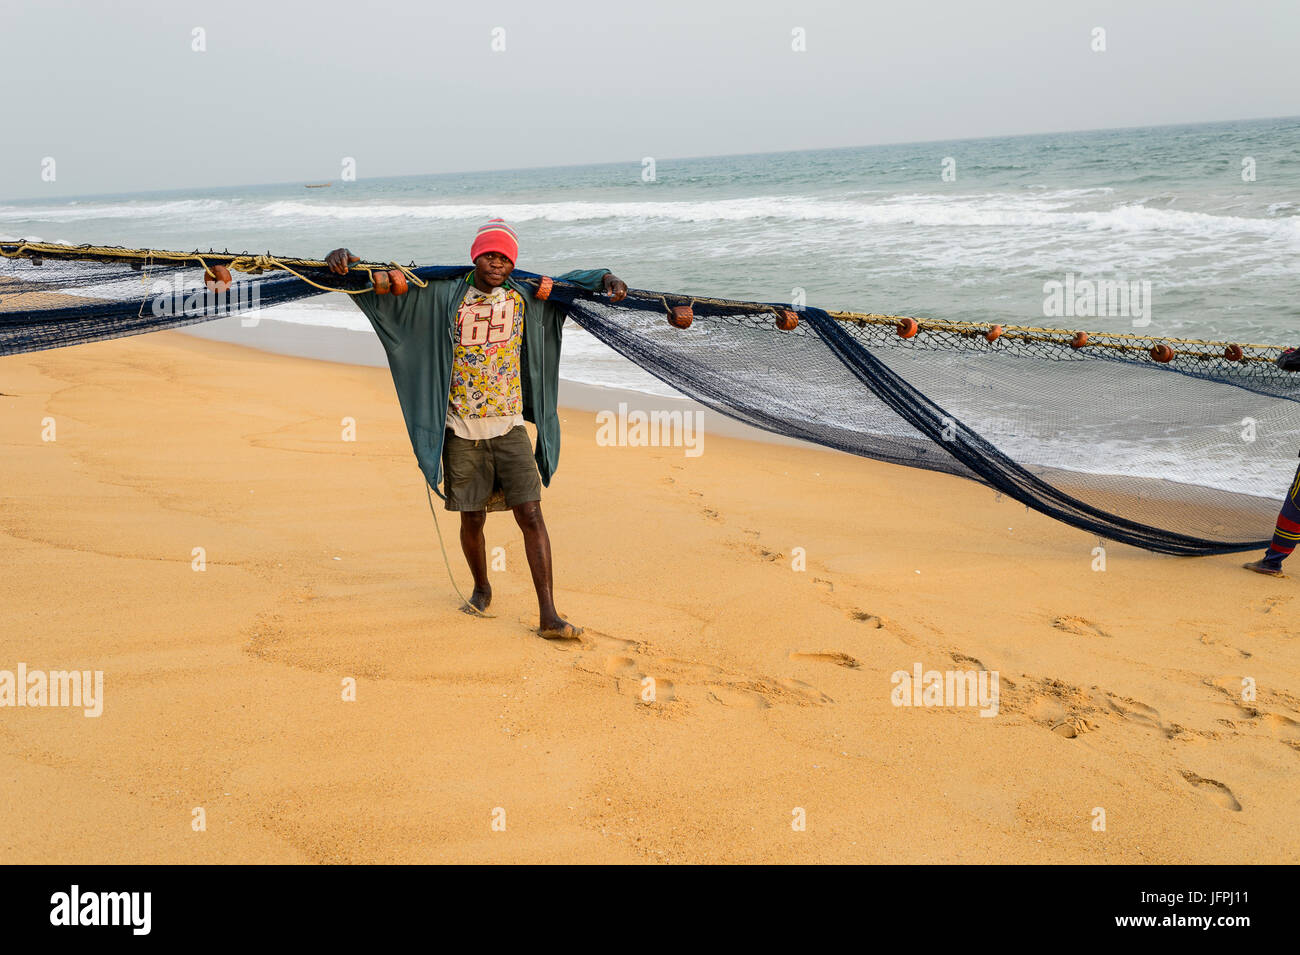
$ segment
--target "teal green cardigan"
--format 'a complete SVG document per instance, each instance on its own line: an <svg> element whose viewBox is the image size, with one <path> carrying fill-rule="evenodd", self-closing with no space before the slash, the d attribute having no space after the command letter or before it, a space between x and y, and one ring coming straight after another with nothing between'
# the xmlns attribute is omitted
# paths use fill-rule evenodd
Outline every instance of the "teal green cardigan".
<svg viewBox="0 0 1300 955"><path fill-rule="evenodd" d="M441 456L452 372L455 317L472 277L472 270L454 279L430 280L424 289L412 282L406 295L376 295L372 290L352 297L371 323L385 348L394 383L417 461L428 482L441 497ZM524 418L537 426L535 457L544 486L548 485L558 466L561 437L557 404L562 327L565 315L561 305L536 299L528 287L508 278L507 285L519 293L525 304L523 347L521 366ZM600 291L608 269L573 271L556 278L593 292Z"/></svg>

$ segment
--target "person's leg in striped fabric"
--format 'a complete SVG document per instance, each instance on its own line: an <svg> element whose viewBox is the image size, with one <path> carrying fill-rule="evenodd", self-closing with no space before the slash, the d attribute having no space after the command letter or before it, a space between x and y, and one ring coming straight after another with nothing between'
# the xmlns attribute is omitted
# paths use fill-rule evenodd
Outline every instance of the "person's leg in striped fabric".
<svg viewBox="0 0 1300 955"><path fill-rule="evenodd" d="M1275 576L1284 576L1282 569L1282 561L1292 553L1300 539L1300 469L1284 501L1282 509L1277 521L1273 538L1263 558L1257 561L1245 564L1245 568L1260 573Z"/></svg>

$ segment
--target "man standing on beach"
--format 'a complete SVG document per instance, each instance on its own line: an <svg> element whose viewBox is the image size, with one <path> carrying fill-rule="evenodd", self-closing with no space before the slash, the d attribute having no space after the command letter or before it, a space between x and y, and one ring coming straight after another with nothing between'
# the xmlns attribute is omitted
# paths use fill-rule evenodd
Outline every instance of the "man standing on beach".
<svg viewBox="0 0 1300 955"><path fill-rule="evenodd" d="M530 288L509 278L519 255L517 234L500 218L481 226L470 249L474 270L451 279L433 280L402 295L367 293L353 296L383 342L417 460L430 486L444 498L447 510L461 512L460 541L476 585L464 612L481 614L492 602L483 529L488 511L511 509L523 534L527 557L539 605L539 635L551 639L577 637L582 630L560 617L554 606L550 542L540 507L541 487L548 484L558 465L560 430L556 403L562 327L565 315L561 307L536 298ZM569 272L557 278L593 292L604 291L614 303L626 297L627 286L606 269ZM332 271L342 276L359 257L340 247L325 258ZM530 449L525 419L537 425L537 444Z"/></svg>

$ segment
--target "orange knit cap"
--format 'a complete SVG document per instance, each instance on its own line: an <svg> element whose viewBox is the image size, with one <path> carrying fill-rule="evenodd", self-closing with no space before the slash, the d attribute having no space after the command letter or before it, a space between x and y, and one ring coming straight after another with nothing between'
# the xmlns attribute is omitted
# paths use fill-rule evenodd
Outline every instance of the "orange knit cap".
<svg viewBox="0 0 1300 955"><path fill-rule="evenodd" d="M505 223L503 219L495 218L480 227L471 248L471 261L488 252L497 252L508 258L512 264L517 263L518 241L514 230Z"/></svg>

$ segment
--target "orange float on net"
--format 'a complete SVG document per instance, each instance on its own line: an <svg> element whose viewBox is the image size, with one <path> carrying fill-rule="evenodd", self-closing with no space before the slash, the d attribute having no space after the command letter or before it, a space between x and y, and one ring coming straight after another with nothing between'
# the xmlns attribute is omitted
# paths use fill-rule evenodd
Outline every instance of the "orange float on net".
<svg viewBox="0 0 1300 955"><path fill-rule="evenodd" d="M232 284L232 276L227 266L217 265L212 267L212 273L215 280L213 284L208 286L217 292L227 292L230 288Z"/></svg>
<svg viewBox="0 0 1300 955"><path fill-rule="evenodd" d="M406 276L401 270L395 269L388 271L387 275L389 279L391 294L396 295L404 295L408 290L408 284Z"/></svg>
<svg viewBox="0 0 1300 955"><path fill-rule="evenodd" d="M1159 344L1150 349L1150 354L1153 359L1160 363L1169 363L1175 356L1174 350L1168 344Z"/></svg>
<svg viewBox="0 0 1300 955"><path fill-rule="evenodd" d="M535 298L542 301L548 301L553 289L553 281L549 276L544 276L539 279Z"/></svg>
<svg viewBox="0 0 1300 955"><path fill-rule="evenodd" d="M1001 337L1004 331L1003 326L999 325L993 325L985 335L986 340L990 342L994 342Z"/></svg>
<svg viewBox="0 0 1300 955"><path fill-rule="evenodd" d="M693 321L693 309L689 306L674 306L671 311L668 317L669 324L678 329L686 329L690 327Z"/></svg>
<svg viewBox="0 0 1300 955"><path fill-rule="evenodd" d="M1232 343L1225 348L1223 356L1227 361L1238 362L1242 360L1244 356L1244 351L1241 346Z"/></svg>
<svg viewBox="0 0 1300 955"><path fill-rule="evenodd" d="M1086 332L1077 332L1074 336L1069 345L1074 349L1080 349L1084 347L1088 344L1088 336Z"/></svg>
<svg viewBox="0 0 1300 955"><path fill-rule="evenodd" d="M371 273L371 278L375 294L379 295L388 294L390 290L390 283L388 273L382 270L378 270Z"/></svg>
<svg viewBox="0 0 1300 955"><path fill-rule="evenodd" d="M793 331L798 325L798 317L796 313L790 310L781 310L777 315L775 321L777 328L782 331Z"/></svg>
<svg viewBox="0 0 1300 955"><path fill-rule="evenodd" d="M897 333L901 338L909 339L915 336L919 330L919 325L915 319L911 318L902 318L897 325Z"/></svg>

